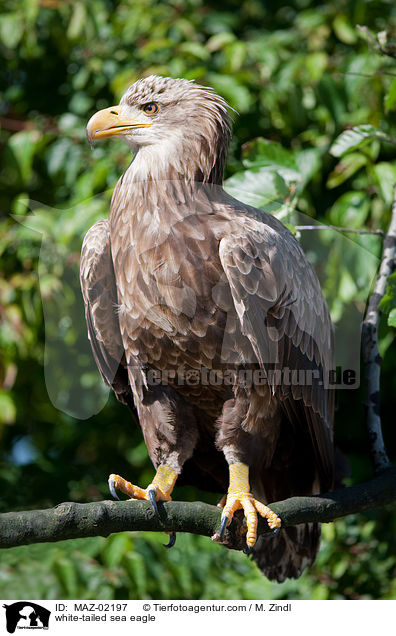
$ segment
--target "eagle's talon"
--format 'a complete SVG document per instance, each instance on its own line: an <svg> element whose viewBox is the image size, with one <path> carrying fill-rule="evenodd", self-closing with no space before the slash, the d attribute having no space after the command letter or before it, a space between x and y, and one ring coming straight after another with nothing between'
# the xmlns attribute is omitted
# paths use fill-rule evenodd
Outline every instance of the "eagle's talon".
<svg viewBox="0 0 396 636"><path fill-rule="evenodd" d="M243 552L244 554L249 555L253 552L253 548L247 545L246 546L243 550Z"/></svg>
<svg viewBox="0 0 396 636"><path fill-rule="evenodd" d="M223 516L221 520L221 523L219 531L219 539L222 541L224 538L225 531L228 524L229 519L227 516Z"/></svg>
<svg viewBox="0 0 396 636"><path fill-rule="evenodd" d="M168 549L170 549L175 545L176 539L176 533L174 532L169 532L169 540L168 544L163 544L164 547Z"/></svg>
<svg viewBox="0 0 396 636"><path fill-rule="evenodd" d="M262 535L264 538L272 538L276 536L280 531L280 527L276 527L272 529L271 528L271 532L268 532Z"/></svg>
<svg viewBox="0 0 396 636"><path fill-rule="evenodd" d="M110 475L108 482L110 492L114 499L119 501L120 499L117 494L115 487L115 480L114 475Z"/></svg>
<svg viewBox="0 0 396 636"><path fill-rule="evenodd" d="M178 474L166 465L160 465L152 482L145 490L127 481L118 475L111 474L108 481L110 490L113 496L118 499L116 490L120 490L132 499L143 500L150 501L152 507L155 514L158 515L157 500L167 501L171 501L171 493Z"/></svg>
<svg viewBox="0 0 396 636"><path fill-rule="evenodd" d="M154 512L157 516L159 514L156 497L156 492L154 488L149 488L148 491L149 499Z"/></svg>

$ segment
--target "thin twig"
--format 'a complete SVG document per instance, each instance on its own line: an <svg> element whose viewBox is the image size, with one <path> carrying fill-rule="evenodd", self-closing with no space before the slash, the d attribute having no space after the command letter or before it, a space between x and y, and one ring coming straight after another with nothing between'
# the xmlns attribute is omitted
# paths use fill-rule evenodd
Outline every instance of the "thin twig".
<svg viewBox="0 0 396 636"><path fill-rule="evenodd" d="M381 359L378 347L378 330L380 318L379 304L385 293L388 278L396 268L396 187L395 185L391 220L389 229L384 240L381 262L374 290L369 300L368 306L362 326L362 344L363 358L366 370L366 421L372 458L376 472L380 471L391 465L385 449L382 431L380 413L380 381Z"/></svg>
<svg viewBox="0 0 396 636"><path fill-rule="evenodd" d="M377 38L374 37L366 26L356 25L356 28L366 35L371 42L375 49L383 55L388 56L386 57L396 58L396 51L390 48L386 48L381 45Z"/></svg>
<svg viewBox="0 0 396 636"><path fill-rule="evenodd" d="M378 235L384 238L386 234L384 231L378 229L374 230L364 229L357 229L345 228L332 225L300 225L295 227L295 229L300 231L309 230L323 230L330 229L342 232L360 234L371 234Z"/></svg>
<svg viewBox="0 0 396 636"><path fill-rule="evenodd" d="M354 76L368 78L372 78L381 77L385 75L393 77L396 77L396 73L381 70L376 72L371 73L349 72L337 72L331 73L332 78L333 77L341 77Z"/></svg>

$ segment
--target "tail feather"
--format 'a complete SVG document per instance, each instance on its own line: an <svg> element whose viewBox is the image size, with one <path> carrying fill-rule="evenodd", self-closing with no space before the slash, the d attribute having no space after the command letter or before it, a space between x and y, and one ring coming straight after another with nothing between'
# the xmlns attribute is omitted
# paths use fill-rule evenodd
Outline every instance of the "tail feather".
<svg viewBox="0 0 396 636"><path fill-rule="evenodd" d="M319 548L321 531L318 523L308 523L289 527L282 529L278 535L267 537L263 535L259 537L253 549L252 557L262 572L268 579L282 582L287 578L298 578L306 567L311 566L315 560Z"/></svg>
<svg viewBox="0 0 396 636"><path fill-rule="evenodd" d="M292 425L286 414L282 421L279 440L270 466L264 466L258 462L251 468L251 489L255 498L271 507L271 502L282 501L295 496L308 496L317 494L330 487L330 482L323 481L323 473L311 442L303 426L296 432L297 425ZM277 535L263 535L259 537L253 549L252 557L264 575L269 579L281 582L288 578L298 578L306 568L313 565L320 546L321 529L319 523L304 523L298 525L282 528Z"/></svg>

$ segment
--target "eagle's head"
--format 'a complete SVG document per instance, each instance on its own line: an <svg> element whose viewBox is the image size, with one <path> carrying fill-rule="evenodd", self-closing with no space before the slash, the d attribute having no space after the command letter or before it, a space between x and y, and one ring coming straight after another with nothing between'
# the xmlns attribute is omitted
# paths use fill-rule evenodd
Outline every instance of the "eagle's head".
<svg viewBox="0 0 396 636"><path fill-rule="evenodd" d="M121 99L119 105L101 110L92 116L87 125L87 136L90 143L98 139L116 136L121 136L135 153L142 150L146 161L152 164L152 169L170 167L180 175L187 173L195 179L217 183L221 181L226 152L231 134L229 108L226 102L211 89L186 80L150 76L136 82L130 86ZM189 162L189 166L181 165L182 157L185 163Z"/></svg>

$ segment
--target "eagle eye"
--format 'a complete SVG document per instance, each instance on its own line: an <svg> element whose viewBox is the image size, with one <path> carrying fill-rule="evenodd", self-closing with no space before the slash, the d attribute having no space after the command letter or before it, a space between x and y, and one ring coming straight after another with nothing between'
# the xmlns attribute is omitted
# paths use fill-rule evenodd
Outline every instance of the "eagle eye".
<svg viewBox="0 0 396 636"><path fill-rule="evenodd" d="M155 114L159 111L159 107L157 103L155 102L151 102L146 104L142 107L142 109L145 113L149 115L153 115Z"/></svg>

